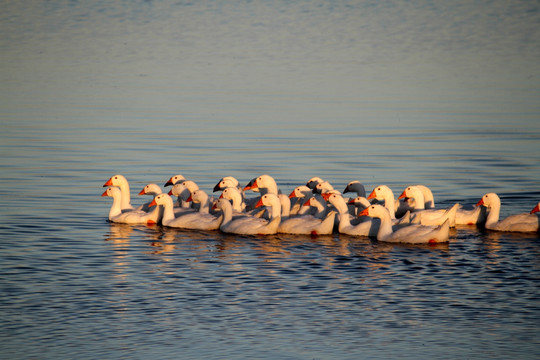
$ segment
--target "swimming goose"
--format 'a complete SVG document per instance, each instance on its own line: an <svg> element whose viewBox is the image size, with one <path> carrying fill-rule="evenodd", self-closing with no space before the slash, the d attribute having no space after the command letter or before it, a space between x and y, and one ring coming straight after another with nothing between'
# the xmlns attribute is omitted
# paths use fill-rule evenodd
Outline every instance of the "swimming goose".
<svg viewBox="0 0 540 360"><path fill-rule="evenodd" d="M486 229L498 231L519 232L537 232L539 228L540 217L536 213L535 209L529 213L522 213L509 216L499 221L501 202L499 196L494 193L488 193L483 196L477 204L477 206L482 205L490 209L489 210L485 224Z"/></svg>
<svg viewBox="0 0 540 360"><path fill-rule="evenodd" d="M131 204L131 200L130 189L129 184L127 180L123 175L118 174L111 177L102 187L107 187L112 186L120 188L122 196L121 197L121 204L120 206L122 210L131 210L135 208Z"/></svg>
<svg viewBox="0 0 540 360"><path fill-rule="evenodd" d="M114 186L110 186L103 192L101 196L108 196L113 198L113 203L109 212L108 218L111 222L131 224L144 224L151 225L156 224L160 221L162 212L157 207L152 210L153 211L147 212L140 210L122 210L121 206L122 200L122 192L120 188Z"/></svg>
<svg viewBox="0 0 540 360"><path fill-rule="evenodd" d="M243 235L259 235L274 234L276 233L281 220L280 213L281 212L279 200L275 194L266 194L258 201L257 206L269 206L272 210L272 215L271 220L269 220L253 217L244 217L236 219L233 219L232 214L232 206L228 199L218 199L212 208L219 209L223 212L224 218L220 226L220 230L226 233L231 233ZM269 199L266 204L262 202L263 198Z"/></svg>
<svg viewBox="0 0 540 360"><path fill-rule="evenodd" d="M390 215L387 209L381 205L375 204L365 209L359 214L379 218L381 222L376 236L379 241L399 243L418 244L432 244L445 242L449 242L449 220L447 219L442 225L436 226L414 225L410 225L402 227L396 230L393 230Z"/></svg>
<svg viewBox="0 0 540 360"><path fill-rule="evenodd" d="M455 227L455 217L459 204L455 204L452 206L445 209L425 209L424 195L418 186L408 186L397 199L408 198L414 198L415 204L413 211L411 213L412 217L419 217L421 225L440 225L448 219L451 227Z"/></svg>
<svg viewBox="0 0 540 360"><path fill-rule="evenodd" d="M354 225L351 222L351 216L349 213L347 205L345 201L341 195L337 193L327 192L322 195L324 199L335 207L339 215L339 220L338 231L344 234L356 236L375 236L379 228L380 221L377 219L370 219Z"/></svg>
<svg viewBox="0 0 540 360"><path fill-rule="evenodd" d="M160 194L155 197L151 205L158 205L163 206L163 210L162 225L170 227L197 230L217 230L219 227L223 219L223 213L216 217L208 212L208 205L206 202L205 206L201 206L202 211L185 213L178 217L176 217L173 209L173 199L167 194ZM194 195L191 195L189 199L200 203L204 203L208 200L208 196L201 190L197 190Z"/></svg>

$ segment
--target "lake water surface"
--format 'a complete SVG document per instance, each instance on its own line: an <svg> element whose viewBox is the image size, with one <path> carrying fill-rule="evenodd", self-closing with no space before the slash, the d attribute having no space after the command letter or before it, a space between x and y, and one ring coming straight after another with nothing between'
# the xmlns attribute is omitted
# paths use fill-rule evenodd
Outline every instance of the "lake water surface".
<svg viewBox="0 0 540 360"><path fill-rule="evenodd" d="M135 205L149 199L135 196L148 183L164 184L172 175L183 174L209 193L220 178L232 174L244 185L259 174L272 174L285 194L315 175L329 181L340 191L351 180L360 180L368 191L379 184L389 185L397 196L408 184L426 184L433 190L437 208L458 202L471 207L487 192L497 192L502 200L501 216L530 211L540 199L540 4L536 2L452 2L287 1L205 2L163 1L113 2L52 1L2 3L0 15L1 84L0 89L0 219L0 355L12 359L180 359L323 359L512 358L535 359L540 358L540 246L538 234L493 233L471 226L452 230L450 243L433 247L393 245L335 234L316 238L293 236L244 237L153 227L111 224L106 219L112 199L100 197L103 183L116 173L128 178Z"/></svg>

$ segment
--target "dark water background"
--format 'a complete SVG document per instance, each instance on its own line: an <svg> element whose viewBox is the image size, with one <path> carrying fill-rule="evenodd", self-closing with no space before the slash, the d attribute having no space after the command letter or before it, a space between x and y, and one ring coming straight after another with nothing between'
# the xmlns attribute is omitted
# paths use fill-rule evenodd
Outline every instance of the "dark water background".
<svg viewBox="0 0 540 360"><path fill-rule="evenodd" d="M113 225L106 221L111 199L100 197L104 181L118 172L129 179L135 205L148 199L135 196L148 182L163 184L170 176L181 173L209 192L222 176L233 175L244 184L263 172L274 176L285 193L316 175L328 180L341 191L350 180L360 180L368 190L385 183L398 195L407 185L421 183L432 187L438 208L458 202L473 206L485 192L497 192L502 200L501 216L530 211L540 199L540 7L538 1L438 2L298 1L209 2L157 1L115 2L50 1L1 3L0 167L0 355L12 359L104 358L147 359L253 358L257 359L536 358L540 356L539 236L486 232L471 226L452 231L450 244L433 247L392 245L340 235L315 238L280 235L258 238L140 226Z"/></svg>

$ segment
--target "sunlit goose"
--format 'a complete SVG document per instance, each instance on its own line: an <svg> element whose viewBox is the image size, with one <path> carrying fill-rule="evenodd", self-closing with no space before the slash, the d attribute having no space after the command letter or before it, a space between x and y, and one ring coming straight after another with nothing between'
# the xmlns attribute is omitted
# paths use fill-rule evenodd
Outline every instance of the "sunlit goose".
<svg viewBox="0 0 540 360"><path fill-rule="evenodd" d="M501 202L499 196L494 193L488 193L481 198L477 205L482 205L488 208L489 210L485 224L485 228L498 231L519 232L537 232L539 228L540 217L535 212L531 213L522 213L509 216L499 221Z"/></svg>
<svg viewBox="0 0 540 360"><path fill-rule="evenodd" d="M357 194L357 196L365 198L366 197L366 193L364 185L358 181L355 180L348 183L343 192L344 193L353 192Z"/></svg>
<svg viewBox="0 0 540 360"><path fill-rule="evenodd" d="M221 194L219 198L224 198L230 200L232 204L232 208L234 212L242 213L245 209L246 207L240 190L236 187L228 187L224 189L223 189Z"/></svg>
<svg viewBox="0 0 540 360"><path fill-rule="evenodd" d="M246 190L259 191L261 195L268 194L273 194L277 195L282 203L289 201L288 196L284 195L278 188L277 184L275 180L271 175L263 174L251 180L246 186L243 190L246 191ZM252 204L254 200L250 199L245 199L247 209L253 208Z"/></svg>
<svg viewBox="0 0 540 360"><path fill-rule="evenodd" d="M177 196L177 201L174 205L174 211L177 217L178 216L186 212L191 212L196 210L191 207L191 203L187 201L190 197L191 193L187 187L180 183L176 183L171 189L168 193L169 196Z"/></svg>
<svg viewBox="0 0 540 360"><path fill-rule="evenodd" d="M179 182L181 181L185 181L186 179L183 175L179 174L174 176L173 176L166 182L164 186L167 186L174 185Z"/></svg>
<svg viewBox="0 0 540 360"><path fill-rule="evenodd" d="M330 211L326 217L322 219L309 215L301 215L282 220L278 228L278 233L298 234L315 235L325 235L332 234L334 226L336 211Z"/></svg>
<svg viewBox="0 0 540 360"><path fill-rule="evenodd" d="M324 180L319 177L315 176L317 177L313 177L307 181L306 186L312 190L318 185L316 184L322 183Z"/></svg>
<svg viewBox="0 0 540 360"><path fill-rule="evenodd" d="M384 205L389 212L391 219L396 219L395 212L395 200L394 195L392 191L388 186L384 185L380 185L375 187L368 197L367 199L375 199L379 201L384 201Z"/></svg>
<svg viewBox="0 0 540 360"><path fill-rule="evenodd" d="M145 186L138 194L139 195L147 195L154 196L158 195L162 193L162 189L157 184L151 183ZM148 212L150 209L150 205L151 201L150 201L146 203L145 203L137 208L137 210L142 210Z"/></svg>
<svg viewBox="0 0 540 360"><path fill-rule="evenodd" d="M315 194L309 198L304 202L303 207L310 207L314 210L309 211L309 215L311 215L318 219L322 219L326 217L328 212L328 207L326 201L323 197L323 195Z"/></svg>
<svg viewBox="0 0 540 360"><path fill-rule="evenodd" d="M328 192L335 190L333 186L327 181L323 181L323 182L318 183L313 190L314 193L322 194Z"/></svg>
<svg viewBox="0 0 540 360"><path fill-rule="evenodd" d="M394 230L392 226L392 222L388 210L383 206L376 204L377 205L372 205L362 211L360 214L379 218L381 222L376 236L379 241L398 243L419 244L432 244L445 242L449 242L449 220L447 219L442 225L436 226L412 225L407 226Z"/></svg>
<svg viewBox="0 0 540 360"><path fill-rule="evenodd" d="M179 174L174 176L173 176L167 180L167 182L163 185L166 186L171 186L183 181L187 180L183 175Z"/></svg>
<svg viewBox="0 0 540 360"><path fill-rule="evenodd" d="M448 218L450 226L455 226L455 218L457 210L459 206L457 203L452 206L445 209L424 209L424 196L421 190L416 186L408 186L399 197L398 199L405 198L414 198L415 202L415 206L411 214L413 216L420 217L420 224L425 225L442 225Z"/></svg>
<svg viewBox="0 0 540 360"><path fill-rule="evenodd" d="M110 209L108 218L111 222L131 224L146 224L150 225L158 223L161 218L161 211L156 207L151 212L147 212L140 210L122 210L121 205L122 195L121 188L110 186L103 192L101 196L108 196L113 198L113 203Z"/></svg>
<svg viewBox="0 0 540 360"><path fill-rule="evenodd" d="M210 211L210 206L212 201L208 194L203 190L202 189L198 189L193 191L190 196L187 200L188 202L192 202L196 204L198 204L198 212L203 213L209 213Z"/></svg>
<svg viewBox="0 0 540 360"><path fill-rule="evenodd" d="M304 185L297 186L289 195L291 201L291 212L290 210L291 215L304 215L309 213L310 207L306 206L303 206L306 200L313 196L312 189Z"/></svg>
<svg viewBox="0 0 540 360"><path fill-rule="evenodd" d="M120 206L122 210L129 210L135 208L131 204L130 186L126 178L122 175L117 174L111 177L103 186L104 187L112 186L120 188L122 196L121 197L121 204Z"/></svg>
<svg viewBox="0 0 540 360"><path fill-rule="evenodd" d="M348 204L349 205L353 205L354 207L354 215L356 215L360 212L367 207L371 205L371 204L368 199L362 196L357 196L357 197L349 199Z"/></svg>
<svg viewBox="0 0 540 360"><path fill-rule="evenodd" d="M221 191L225 189L226 188L231 187L240 188L239 183L237 179L231 176L226 176L219 180L219 182L214 186L213 191L214 192Z"/></svg>
<svg viewBox="0 0 540 360"><path fill-rule="evenodd" d="M221 225L220 226L220 230L226 233L231 233L245 235L259 235L274 234L276 233L281 220L280 215L281 210L279 200L275 194L266 194L259 200L258 205L261 206L263 205L268 206L272 209L272 217L270 221L255 217L244 217L236 219L233 219L232 214L232 206L228 199L218 199L214 205L214 209L220 209L223 213L224 217ZM272 198L267 205L262 202L263 197Z"/></svg>
<svg viewBox="0 0 540 360"><path fill-rule="evenodd" d="M379 228L380 221L375 219L370 219L359 223L355 225L352 224L350 216L346 202L340 194L328 192L323 194L324 199L330 202L336 209L339 215L339 222L338 231L344 234L356 236L375 236Z"/></svg>
<svg viewBox="0 0 540 360"><path fill-rule="evenodd" d="M460 205L456 212L455 221L456 225L472 225L481 224L485 223L487 216L487 211L486 207L480 206L476 206L471 209L464 209L460 203Z"/></svg>
<svg viewBox="0 0 540 360"><path fill-rule="evenodd" d="M215 216L209 213L208 212L208 207L206 207L206 212L192 212L186 213L176 218L173 208L173 199L167 194L160 194L155 197L151 205L159 205L164 207L163 212L162 225L170 227L200 230L214 230L218 229L223 219L223 215ZM205 197L202 190L198 195L197 201L204 201L208 199L208 196Z"/></svg>

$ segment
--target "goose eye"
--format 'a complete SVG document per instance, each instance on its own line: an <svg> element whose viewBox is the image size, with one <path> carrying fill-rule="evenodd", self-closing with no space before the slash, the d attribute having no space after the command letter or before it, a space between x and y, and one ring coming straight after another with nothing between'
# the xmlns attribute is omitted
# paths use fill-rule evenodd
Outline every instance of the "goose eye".
<svg viewBox="0 0 540 360"><path fill-rule="evenodd" d="M119 178L115 177L115 180Z"/></svg>
<svg viewBox="0 0 540 360"><path fill-rule="evenodd" d="M380 191L382 189L380 187L376 189Z"/></svg>

